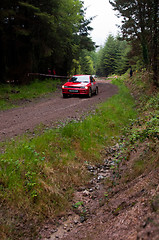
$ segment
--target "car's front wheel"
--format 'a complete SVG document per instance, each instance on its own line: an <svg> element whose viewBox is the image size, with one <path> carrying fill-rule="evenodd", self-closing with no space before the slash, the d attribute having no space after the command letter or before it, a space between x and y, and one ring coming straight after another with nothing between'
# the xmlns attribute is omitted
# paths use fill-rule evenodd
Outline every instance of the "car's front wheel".
<svg viewBox="0 0 159 240"><path fill-rule="evenodd" d="M68 95L63 93L63 98L67 98L68 96Z"/></svg>
<svg viewBox="0 0 159 240"><path fill-rule="evenodd" d="M96 95L98 95L98 87L96 87L95 94Z"/></svg>
<svg viewBox="0 0 159 240"><path fill-rule="evenodd" d="M92 89L90 87L89 90L88 97L91 98L92 94Z"/></svg>

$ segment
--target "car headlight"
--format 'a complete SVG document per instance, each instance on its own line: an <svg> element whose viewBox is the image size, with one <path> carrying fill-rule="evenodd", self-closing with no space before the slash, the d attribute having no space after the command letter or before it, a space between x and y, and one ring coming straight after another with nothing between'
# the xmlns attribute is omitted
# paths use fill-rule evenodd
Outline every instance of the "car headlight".
<svg viewBox="0 0 159 240"><path fill-rule="evenodd" d="M86 89L88 89L87 85L85 88Z"/></svg>
<svg viewBox="0 0 159 240"><path fill-rule="evenodd" d="M63 85L62 88L63 89L68 87Z"/></svg>

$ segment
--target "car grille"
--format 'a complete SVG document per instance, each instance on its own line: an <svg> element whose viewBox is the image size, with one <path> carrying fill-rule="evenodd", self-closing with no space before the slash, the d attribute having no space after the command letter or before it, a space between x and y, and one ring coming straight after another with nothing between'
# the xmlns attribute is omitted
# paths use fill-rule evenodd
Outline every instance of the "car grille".
<svg viewBox="0 0 159 240"><path fill-rule="evenodd" d="M83 88L85 87L75 86L67 86L67 88L75 88L73 89L79 88Z"/></svg>

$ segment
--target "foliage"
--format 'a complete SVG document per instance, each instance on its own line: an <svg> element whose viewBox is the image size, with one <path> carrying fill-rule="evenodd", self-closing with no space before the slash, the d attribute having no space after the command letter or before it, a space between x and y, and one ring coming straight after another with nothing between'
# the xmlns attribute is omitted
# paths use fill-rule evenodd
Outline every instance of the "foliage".
<svg viewBox="0 0 159 240"><path fill-rule="evenodd" d="M109 35L103 48L100 49L98 53L97 62L97 71L96 69L97 75L106 76L113 74L120 74L118 75L125 73L125 72L128 68L128 60L127 55L130 49L126 41L120 41L119 37L114 37L111 35Z"/></svg>
<svg viewBox="0 0 159 240"><path fill-rule="evenodd" d="M121 140L121 144L123 148L123 151L121 160L124 164L123 160L129 161L133 156L134 160L132 166L133 172L130 173L129 179L133 179L141 174L146 171L152 170L153 166L154 168L158 167L158 161L159 157L158 153L159 131L159 96L158 91L150 91L150 86L146 83L150 81L144 77L145 73L143 72L134 75L133 80L127 81L130 87L131 91L135 96L138 110L138 117L136 120L132 119L129 127L124 127L124 139Z"/></svg>
<svg viewBox="0 0 159 240"><path fill-rule="evenodd" d="M143 142L147 140L152 140L154 141L159 140L159 94L157 93L152 94L154 95L149 95L145 97L141 96L143 97L140 96L140 110L143 114L144 112L144 116L136 119L136 121L133 121L133 125L136 126L131 131L129 138L130 143L133 144L137 143L139 140L139 142ZM138 81L137 77L135 80L136 84Z"/></svg>
<svg viewBox="0 0 159 240"><path fill-rule="evenodd" d="M81 49L94 50L94 44L89 37L90 25L91 19L85 19L85 11L83 8L83 3L79 0L63 0L59 1L55 0L48 0L47 2L42 0L38 1L34 0L20 1L16 0L14 1L6 1L0 3L0 48L1 52L0 59L0 66L2 70L0 74L0 82L4 82L9 79L19 83L24 82L25 75L29 72L37 72L46 73L48 68L55 68L57 73L62 75L63 74L67 75L70 71L72 67L72 61L74 58L78 60Z"/></svg>
<svg viewBox="0 0 159 240"><path fill-rule="evenodd" d="M72 68L71 75L80 74L86 74L95 75L96 71L96 57L97 55L95 51L90 51L83 49L80 54L78 60L74 59L73 58L73 63Z"/></svg>
<svg viewBox="0 0 159 240"><path fill-rule="evenodd" d="M154 75L153 77L154 83L157 87L159 85L158 80L158 50L159 52L158 43L158 22L159 6L157 0L149 1L151 0L136 0L138 1L130 0L126 1L120 0L111 0L109 1L113 7L115 11L118 11L118 16L124 17L123 18L121 29L123 34L124 39L132 42L133 50L137 56L142 52L142 56L144 65L148 70L153 65L153 71Z"/></svg>
<svg viewBox="0 0 159 240"><path fill-rule="evenodd" d="M76 202L73 206L74 208L78 208L79 206L83 206L84 204L81 200L80 202Z"/></svg>
<svg viewBox="0 0 159 240"><path fill-rule="evenodd" d="M146 140L147 139L159 139L159 114L152 115L152 114L148 116L147 115L146 119L141 119L137 121L137 124L141 126L141 124L144 125L144 128L139 129L139 128L134 129L129 137L130 144L131 143L136 143L138 141L142 142Z"/></svg>
<svg viewBox="0 0 159 240"><path fill-rule="evenodd" d="M80 73L83 74L91 74L91 75L95 74L95 68L93 58L92 59L93 52L89 52L85 50L83 50L80 55L79 61L80 67Z"/></svg>
<svg viewBox="0 0 159 240"><path fill-rule="evenodd" d="M147 176L151 172L156 172L158 168L159 164L159 102L159 98L158 90L151 89L147 82L149 82L148 76L147 74L145 80L145 72L141 72L133 75L133 79L128 79L126 74L122 77L126 82L131 90L132 95L135 96L137 110L138 110L138 119L130 119L129 125L124 127L122 136L116 145L112 148L108 148L108 157L111 152L112 160L112 164L111 168L113 171L113 179L111 183L113 187L114 186L124 182L126 184L132 180L138 181L138 176Z"/></svg>

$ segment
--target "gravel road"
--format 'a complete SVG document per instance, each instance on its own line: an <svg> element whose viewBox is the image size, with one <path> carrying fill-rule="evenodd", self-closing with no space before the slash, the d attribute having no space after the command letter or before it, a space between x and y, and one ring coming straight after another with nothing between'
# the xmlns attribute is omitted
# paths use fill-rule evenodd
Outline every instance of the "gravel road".
<svg viewBox="0 0 159 240"><path fill-rule="evenodd" d="M66 120L68 118L73 118L78 117L96 107L96 105L104 101L110 97L117 93L118 90L116 86L107 81L98 80L99 88L99 94L96 96L93 95L92 98L80 97L71 97L64 100L62 96L61 89L59 89L48 98L39 99L38 101L33 100L33 101L26 104L21 107L13 109L0 112L0 141L5 141L5 140L22 134L28 131L32 133L39 124L43 124L47 126L52 126L55 122L60 121Z"/></svg>

